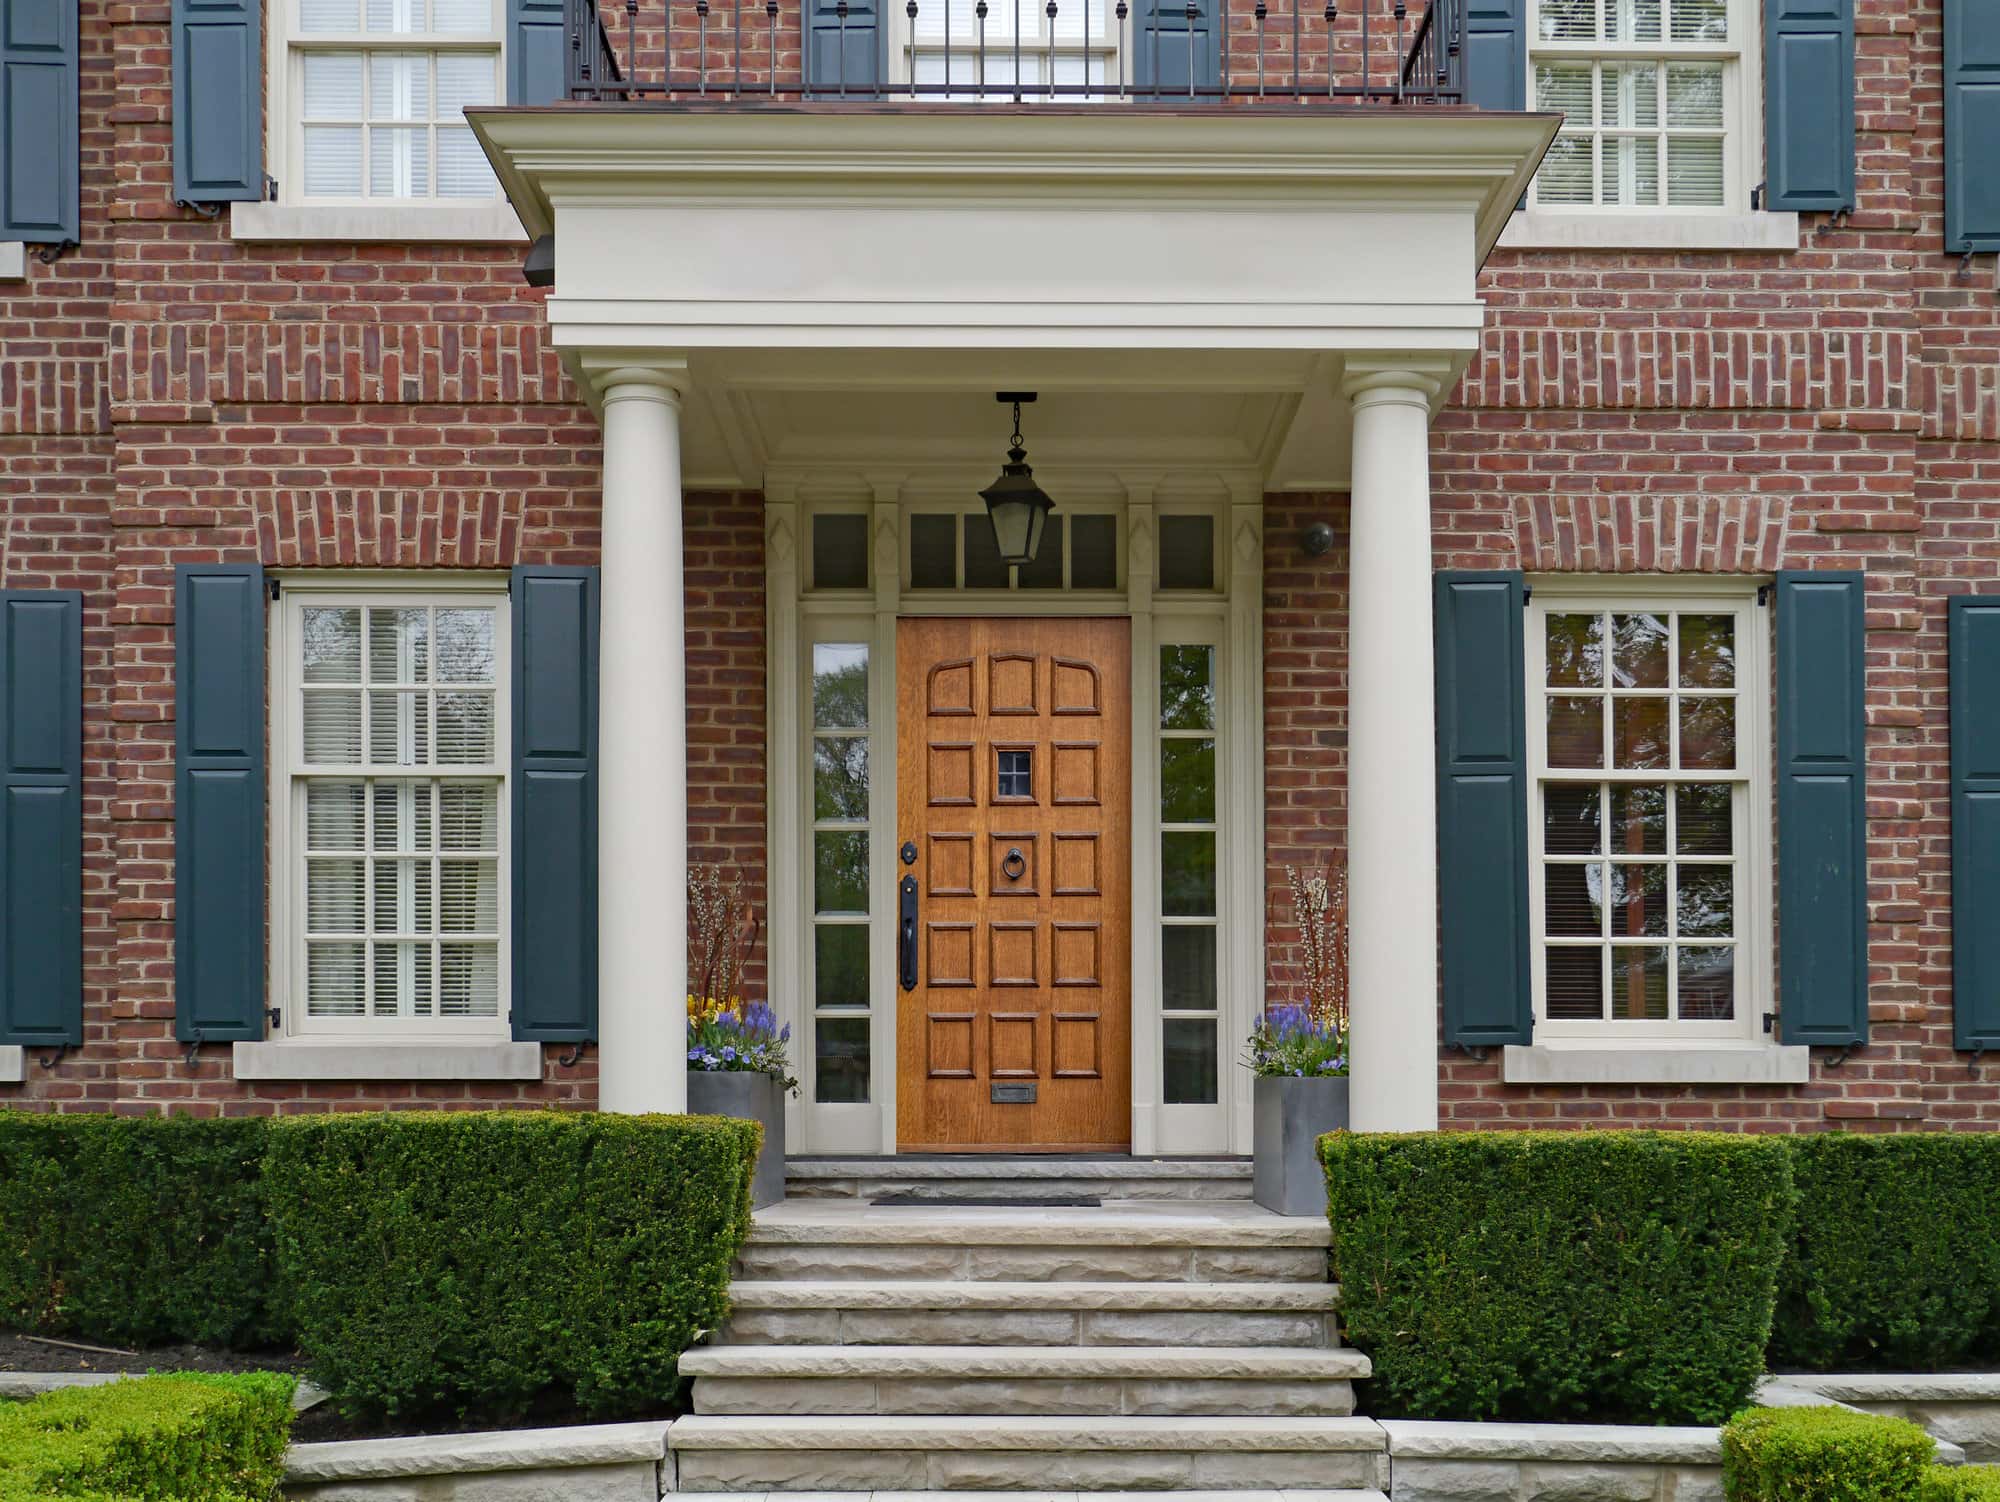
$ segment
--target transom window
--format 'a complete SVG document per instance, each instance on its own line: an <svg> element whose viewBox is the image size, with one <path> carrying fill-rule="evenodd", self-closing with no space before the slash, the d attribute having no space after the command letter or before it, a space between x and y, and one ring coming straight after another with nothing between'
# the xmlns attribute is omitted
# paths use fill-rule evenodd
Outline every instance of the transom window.
<svg viewBox="0 0 2000 1502"><path fill-rule="evenodd" d="M503 97L499 0L287 0L293 7L290 35L290 111L296 139L289 171L297 199L350 201L494 198L499 190L491 169L463 117L466 107L492 105Z"/></svg>
<svg viewBox="0 0 2000 1502"><path fill-rule="evenodd" d="M1565 122L1534 180L1532 202L1544 209L1607 208L1740 209L1746 207L1749 173L1737 159L1746 148L1748 109L1739 95L1751 87L1743 52L1753 25L1742 0L1533 0L1535 14L1530 33L1530 103L1536 109L1562 112Z"/></svg>
<svg viewBox="0 0 2000 1502"><path fill-rule="evenodd" d="M504 1032L507 1024L504 953L506 704L505 597L315 594L288 595L279 731L273 738L289 803L290 899L277 946L291 983L287 1031Z"/></svg>
<svg viewBox="0 0 2000 1502"><path fill-rule="evenodd" d="M1716 1035L1746 1033L1764 1008L1759 917L1765 903L1749 854L1762 839L1767 759L1760 618L1745 600L1608 602L1539 596L1530 615L1531 753L1535 761L1537 1030L1547 1034L1601 1036L1608 1030Z"/></svg>

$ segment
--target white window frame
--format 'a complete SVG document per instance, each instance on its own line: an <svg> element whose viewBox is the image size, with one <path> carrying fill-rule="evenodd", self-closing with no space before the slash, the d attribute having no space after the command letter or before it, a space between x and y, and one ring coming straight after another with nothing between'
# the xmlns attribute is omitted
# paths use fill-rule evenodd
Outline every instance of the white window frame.
<svg viewBox="0 0 2000 1502"><path fill-rule="evenodd" d="M371 240L439 237L423 233L423 219L435 217L449 238L514 240L522 237L497 181L494 193L483 197L397 196L306 196L303 191L303 58L307 52L492 52L495 57L495 104L506 103L509 30L505 0L489 0L493 29L481 35L425 32L393 35L369 32L301 35L296 17L301 0L273 0L267 9L267 103L272 159L279 164L277 205L235 205L259 212L231 215L234 238ZM366 111L367 71L364 64L362 103ZM436 152L430 165L435 179Z"/></svg>
<svg viewBox="0 0 2000 1502"><path fill-rule="evenodd" d="M1136 8L1121 23L1117 17L1117 0L1058 0L1063 12L1082 6L1086 14L1085 30L1079 38L1049 38L1044 0L988 0L989 14L985 43L986 58L1013 61L1012 30L1003 31L990 17L1018 4L1023 18L1032 18L1032 27L1023 29L1020 50L1023 74L1028 73L1031 60L1038 71L1050 55L1093 58L1102 62L1103 78L1100 93L1059 95L1056 102L1070 104L1117 97L1120 81L1119 58L1130 58ZM975 0L919 0L920 8L946 8L948 48L927 40L920 46L904 5L887 5L890 89L912 86L916 55L951 52L951 93L920 96L930 100L1011 102L1016 91L1012 82L990 82L980 87ZM1022 103L1048 99L1046 72L1037 79L1020 85ZM966 22L961 41L951 38L950 26ZM1128 64L1123 81L1129 90L1133 82ZM963 75L958 61L965 58Z"/></svg>
<svg viewBox="0 0 2000 1502"><path fill-rule="evenodd" d="M476 575L316 578L302 585L280 580L278 598L270 613L269 682L270 869L272 878L269 991L277 1017L270 1039L315 1043L496 1043L511 1040L511 758L511 602L505 577ZM293 660L301 635L303 610L315 607L475 605L495 609L494 761L483 767L452 768L452 776L493 780L497 789L497 1006L493 1017L447 1018L307 1018L304 826L307 781L327 775L304 766L300 665Z"/></svg>
<svg viewBox="0 0 2000 1502"><path fill-rule="evenodd" d="M1661 218L1738 219L1751 213L1751 191L1763 178L1761 10L1754 0L1728 0L1731 46L1723 47L1666 40L1638 43L1598 41L1545 41L1541 39L1542 0L1529 0L1526 28L1527 107L1536 108L1536 64L1543 59L1600 62L1721 62L1723 66L1723 193L1720 205L1542 204L1539 197L1539 174L1528 190L1527 205L1531 241L1533 221L1548 219L1550 233L1575 219L1656 219ZM1744 248L1780 248L1743 229L1742 236L1760 242ZM1664 190L1667 172L1663 156L1660 179ZM1663 118L1658 131L1663 138L1668 131ZM1593 190L1600 177L1593 173ZM1599 0L1603 6L1618 0Z"/></svg>
<svg viewBox="0 0 2000 1502"><path fill-rule="evenodd" d="M1526 617L1525 663L1527 718L1530 930L1536 1043L1586 1041L1610 1047L1673 1044L1764 1044L1764 1015L1774 1010L1771 856L1772 802L1771 675L1769 611L1758 604L1758 579L1578 578L1533 579ZM1594 780L1641 782L1733 781L1740 787L1733 808L1737 963L1734 1018L1726 1021L1641 1020L1610 1017L1598 1021L1550 1020L1547 1014L1545 879L1543 861L1545 781L1588 781L1587 776L1548 767L1545 698L1547 616L1595 611L1730 614L1736 618L1737 686L1737 769L1728 777L1606 769Z"/></svg>

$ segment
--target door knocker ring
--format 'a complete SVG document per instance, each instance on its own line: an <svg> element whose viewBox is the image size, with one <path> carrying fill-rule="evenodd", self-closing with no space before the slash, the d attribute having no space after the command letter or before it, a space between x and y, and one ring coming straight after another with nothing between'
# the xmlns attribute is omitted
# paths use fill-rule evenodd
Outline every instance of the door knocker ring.
<svg viewBox="0 0 2000 1502"><path fill-rule="evenodd" d="M1024 875L1026 868L1026 860L1021 850L1016 847L1009 849L1001 864L1002 873L1011 881L1017 881Z"/></svg>

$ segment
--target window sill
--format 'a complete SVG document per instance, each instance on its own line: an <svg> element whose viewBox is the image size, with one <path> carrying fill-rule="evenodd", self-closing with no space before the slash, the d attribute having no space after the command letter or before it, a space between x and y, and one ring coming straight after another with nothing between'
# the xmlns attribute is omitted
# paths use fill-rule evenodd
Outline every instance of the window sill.
<svg viewBox="0 0 2000 1502"><path fill-rule="evenodd" d="M0 280L24 280L26 276L26 246L24 242L0 242Z"/></svg>
<svg viewBox="0 0 2000 1502"><path fill-rule="evenodd" d="M403 1043L351 1043L332 1041L278 1040L233 1045L233 1072L238 1081L533 1081L542 1078L541 1046L536 1043L482 1041L462 1043L432 1040Z"/></svg>
<svg viewBox="0 0 2000 1502"><path fill-rule="evenodd" d="M1525 1046L1509 1045L1503 1051L1501 1074L1504 1083L1556 1085L1794 1085L1810 1082L1810 1049L1800 1045L1635 1043L1614 1047L1584 1043L1552 1042Z"/></svg>
<svg viewBox="0 0 2000 1502"><path fill-rule="evenodd" d="M467 205L419 204L352 205L239 202L231 204L230 235L235 241L301 242L442 242L527 244L527 238L511 206L503 200Z"/></svg>
<svg viewBox="0 0 2000 1502"><path fill-rule="evenodd" d="M1515 249L1621 249L1677 251L1796 251L1800 244L1799 215L1793 212L1759 212L1735 214L1705 214L1664 211L1641 213L1566 213L1538 210L1516 211L1500 238L1500 246Z"/></svg>
<svg viewBox="0 0 2000 1502"><path fill-rule="evenodd" d="M19 1046L0 1046L0 1083L19 1083L25 1081L25 1050Z"/></svg>

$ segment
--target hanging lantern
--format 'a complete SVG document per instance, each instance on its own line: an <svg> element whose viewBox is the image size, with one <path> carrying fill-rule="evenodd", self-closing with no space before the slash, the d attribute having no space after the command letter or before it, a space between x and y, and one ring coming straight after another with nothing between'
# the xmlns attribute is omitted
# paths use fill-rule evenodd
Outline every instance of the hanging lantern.
<svg viewBox="0 0 2000 1502"><path fill-rule="evenodd" d="M1034 480L1032 469L1027 463L1021 430L1021 406L1036 399L1036 393L1005 393L997 393L997 400L1012 403L1014 429L1006 461L997 480L979 494L986 504L1002 560L1011 565L1028 565L1036 558L1053 501Z"/></svg>

